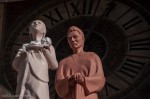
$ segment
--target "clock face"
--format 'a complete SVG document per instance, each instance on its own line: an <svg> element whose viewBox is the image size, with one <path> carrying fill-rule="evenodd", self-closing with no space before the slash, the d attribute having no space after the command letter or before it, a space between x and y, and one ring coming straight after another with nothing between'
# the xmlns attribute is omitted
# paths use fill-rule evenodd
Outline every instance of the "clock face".
<svg viewBox="0 0 150 99"><path fill-rule="evenodd" d="M148 17L150 15L142 9L139 5L132 1L126 0L128 1L118 0L64 0L53 0L50 2L48 2L34 10L33 12L28 14L28 16L24 16L23 19L16 27L13 31L13 36L7 41L5 56L10 56L5 61L4 67L5 74L9 84L14 91L17 83L11 83L16 81L16 73L12 69L11 64L14 57L17 51L21 46L21 45L30 41L28 34L28 27L31 22L35 19L40 19L46 24L47 28L47 36L51 38L56 51L57 59L59 61L72 53L67 42L66 33L69 26L75 25L79 27L84 31L85 37L85 51L92 51L98 54L102 60L104 72L106 77L106 83L103 89L99 94L99 97L103 99L109 98L110 99L119 99L126 96L137 88L146 78L144 78L148 73L150 69L150 31L149 24L146 19L143 13L146 13ZM6 73L9 68L12 72ZM49 76L55 76L54 73Z"/></svg>

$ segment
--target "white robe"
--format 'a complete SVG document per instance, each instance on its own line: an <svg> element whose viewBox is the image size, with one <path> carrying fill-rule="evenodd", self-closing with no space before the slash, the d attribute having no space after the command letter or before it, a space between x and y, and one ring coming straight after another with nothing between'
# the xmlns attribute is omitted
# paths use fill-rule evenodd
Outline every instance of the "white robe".
<svg viewBox="0 0 150 99"><path fill-rule="evenodd" d="M49 80L48 71L49 68L53 70L57 69L58 68L58 64L56 58L54 47L52 45L48 48L50 49L45 49L44 51L40 49L29 50L26 55L21 53L19 50L13 62L13 68L18 72L17 79L17 83L16 94L18 97L18 99L50 99L49 94L49 89L48 84Z"/></svg>

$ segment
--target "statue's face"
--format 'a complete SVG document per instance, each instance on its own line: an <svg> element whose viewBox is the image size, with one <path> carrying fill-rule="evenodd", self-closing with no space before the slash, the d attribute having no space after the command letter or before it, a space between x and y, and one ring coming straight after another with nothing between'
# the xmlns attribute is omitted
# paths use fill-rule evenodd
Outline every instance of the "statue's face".
<svg viewBox="0 0 150 99"><path fill-rule="evenodd" d="M83 47L84 43L84 39L82 35L77 31L73 31L69 32L67 36L68 40L68 42L71 48L73 49L77 49L81 47Z"/></svg>
<svg viewBox="0 0 150 99"><path fill-rule="evenodd" d="M45 33L46 32L45 29L45 25L42 21L38 20L34 20L36 21L33 21L30 25L29 29L30 33L34 33L38 31L40 33Z"/></svg>
<svg viewBox="0 0 150 99"><path fill-rule="evenodd" d="M44 23L43 22L39 20L36 20L32 22L29 27L29 32L32 36L32 39L35 40L40 41L44 36L46 32L46 28Z"/></svg>

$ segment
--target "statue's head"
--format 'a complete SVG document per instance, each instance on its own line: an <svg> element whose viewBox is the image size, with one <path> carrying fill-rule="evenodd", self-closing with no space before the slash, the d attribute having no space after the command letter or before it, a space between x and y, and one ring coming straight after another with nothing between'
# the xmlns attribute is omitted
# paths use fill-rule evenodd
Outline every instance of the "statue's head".
<svg viewBox="0 0 150 99"><path fill-rule="evenodd" d="M32 40L36 40L39 41L43 38L45 37L46 33L46 27L44 23L40 20L34 20L29 26L29 35L31 36Z"/></svg>
<svg viewBox="0 0 150 99"><path fill-rule="evenodd" d="M82 30L75 26L71 26L68 31L67 34L67 36L68 42L70 46L73 50L76 49L83 47L82 48L84 47L84 34Z"/></svg>

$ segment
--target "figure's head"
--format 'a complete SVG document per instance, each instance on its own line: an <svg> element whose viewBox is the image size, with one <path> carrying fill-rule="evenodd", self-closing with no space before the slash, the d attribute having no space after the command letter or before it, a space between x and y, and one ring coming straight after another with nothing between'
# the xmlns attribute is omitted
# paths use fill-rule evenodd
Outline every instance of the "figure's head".
<svg viewBox="0 0 150 99"><path fill-rule="evenodd" d="M83 34L82 30L75 26L71 26L68 31L67 34L67 36L68 42L70 46L73 50L76 49L77 49L82 47L83 49L84 45L84 32Z"/></svg>
<svg viewBox="0 0 150 99"><path fill-rule="evenodd" d="M35 20L30 24L29 29L29 35L31 35L33 41L34 40L40 41L44 36L45 38L46 32L46 27L44 23L40 20Z"/></svg>

